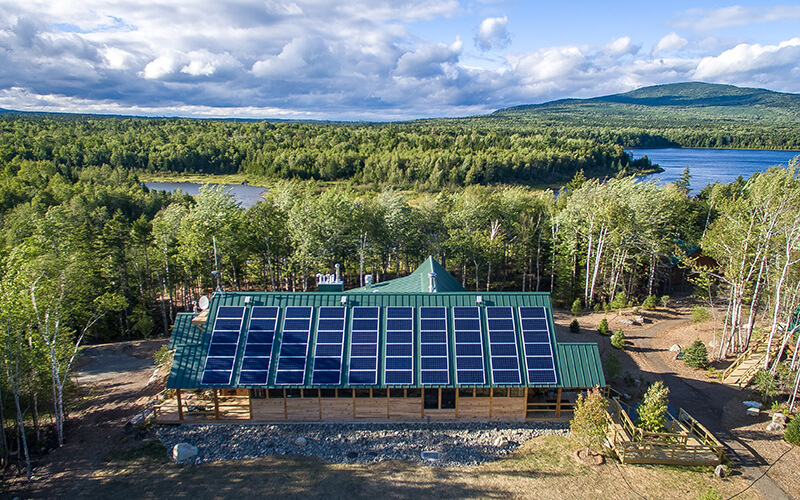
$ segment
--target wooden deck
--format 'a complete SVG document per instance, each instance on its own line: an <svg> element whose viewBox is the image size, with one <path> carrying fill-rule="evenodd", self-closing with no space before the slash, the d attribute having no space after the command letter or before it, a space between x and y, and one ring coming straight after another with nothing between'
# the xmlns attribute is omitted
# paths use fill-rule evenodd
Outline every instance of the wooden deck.
<svg viewBox="0 0 800 500"><path fill-rule="evenodd" d="M708 430L681 408L678 419L668 420L669 433L657 433L647 432L635 426L627 413L617 399L610 399L609 416L610 421L608 437L609 442L622 463L660 464L697 466L716 465L722 462L723 446Z"/></svg>

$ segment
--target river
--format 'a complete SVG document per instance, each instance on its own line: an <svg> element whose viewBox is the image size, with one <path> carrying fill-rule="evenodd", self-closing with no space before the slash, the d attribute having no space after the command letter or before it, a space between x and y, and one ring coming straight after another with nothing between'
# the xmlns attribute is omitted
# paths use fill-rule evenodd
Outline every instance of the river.
<svg viewBox="0 0 800 500"><path fill-rule="evenodd" d="M223 185L226 190L230 190L230 194L240 203L243 208L248 208L254 205L259 201L263 199L262 196L268 189L261 187L248 185L236 184L234 185ZM184 193L194 196L198 195L200 188L203 184L186 182L145 182L144 185L152 190L160 190L173 192L179 189Z"/></svg>
<svg viewBox="0 0 800 500"><path fill-rule="evenodd" d="M691 186L695 195L706 186L715 182L730 183L740 176L748 179L754 172L761 172L772 166L781 165L785 166L800 153L796 151L749 150L723 149L669 149L635 149L631 151L636 159L645 155L654 163L664 168L664 172L646 176L644 180L656 180L661 184L671 183L677 180L687 166L690 168Z"/></svg>

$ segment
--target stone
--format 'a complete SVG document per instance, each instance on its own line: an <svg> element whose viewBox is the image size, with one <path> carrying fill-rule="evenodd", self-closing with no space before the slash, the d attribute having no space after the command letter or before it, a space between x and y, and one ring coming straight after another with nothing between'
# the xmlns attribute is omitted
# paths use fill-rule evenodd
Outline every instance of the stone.
<svg viewBox="0 0 800 500"><path fill-rule="evenodd" d="M669 349L670 352L680 352L682 347L678 344L673 344Z"/></svg>
<svg viewBox="0 0 800 500"><path fill-rule="evenodd" d="M638 316L634 316L633 321L637 324L643 324L645 320L644 321L644 317L641 315L636 315Z"/></svg>
<svg viewBox="0 0 800 500"><path fill-rule="evenodd" d="M619 321L623 324L628 325L634 325L634 321L630 319L622 319Z"/></svg>
<svg viewBox="0 0 800 500"><path fill-rule="evenodd" d="M783 433L785 429L785 425L781 423L777 422L771 422L766 428L767 431L772 432L776 432Z"/></svg>
<svg viewBox="0 0 800 500"><path fill-rule="evenodd" d="M714 471L715 476L720 478L724 478L726 474L725 473L725 467L721 464L717 465Z"/></svg>
<svg viewBox="0 0 800 500"><path fill-rule="evenodd" d="M785 425L787 422L787 417L784 413L777 412L772 415L772 422L777 423L779 423Z"/></svg>
<svg viewBox="0 0 800 500"><path fill-rule="evenodd" d="M747 409L747 415L750 416L759 416L760 414L760 410L759 408L755 408L751 407Z"/></svg>
<svg viewBox="0 0 800 500"><path fill-rule="evenodd" d="M505 438L501 436L499 436L494 440L493 445L496 447L504 448L508 446L509 445L509 441Z"/></svg>
<svg viewBox="0 0 800 500"><path fill-rule="evenodd" d="M175 462L180 463L184 463L190 461L195 458L198 454L198 448L188 443L178 443L173 447L172 452L172 458Z"/></svg>
<svg viewBox="0 0 800 500"><path fill-rule="evenodd" d="M301 436L295 439L294 444L303 447L301 446L305 446L307 443L307 439Z"/></svg>
<svg viewBox="0 0 800 500"><path fill-rule="evenodd" d="M347 453L347 457L350 459L354 459L358 457L358 452L354 451L351 451Z"/></svg>

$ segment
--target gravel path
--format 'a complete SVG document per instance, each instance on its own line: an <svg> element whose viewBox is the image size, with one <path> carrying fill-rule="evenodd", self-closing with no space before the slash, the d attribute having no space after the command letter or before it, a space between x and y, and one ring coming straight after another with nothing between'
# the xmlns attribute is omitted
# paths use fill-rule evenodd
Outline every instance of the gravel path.
<svg viewBox="0 0 800 500"><path fill-rule="evenodd" d="M568 422L523 422L516 423L346 424L204 425L160 426L156 431L159 439L171 451L177 443L188 443L198 448L198 455L193 463L260 457L274 455L299 455L314 456L332 463L377 462L388 460L406 460L444 466L475 465L500 458L514 451L524 442L535 437L549 434L568 435ZM441 457L436 461L423 460L420 454L424 451L438 451Z"/></svg>

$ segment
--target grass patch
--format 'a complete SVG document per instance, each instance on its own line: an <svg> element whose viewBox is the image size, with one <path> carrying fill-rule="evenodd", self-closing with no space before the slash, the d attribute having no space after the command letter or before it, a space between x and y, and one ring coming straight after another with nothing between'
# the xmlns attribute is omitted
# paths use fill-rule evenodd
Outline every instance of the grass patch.
<svg viewBox="0 0 800 500"><path fill-rule="evenodd" d="M576 462L572 455L581 446L577 441L560 436L545 436L529 441L504 459L474 467L439 467L401 461L361 464L333 464L309 457L280 456L193 465L178 465L168 460L166 450L157 442L114 452L92 476L79 498L190 498L273 497L306 499L312 497L352 500L356 498L506 498L510 497L543 498L605 499L636 497L626 483L648 498L696 498L713 487L726 496L737 493L748 485L742 478L716 479L704 468L683 469L678 467L621 465L610 459L602 466L589 467ZM759 498L749 491L739 498Z"/></svg>

